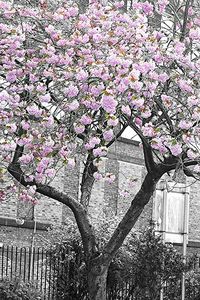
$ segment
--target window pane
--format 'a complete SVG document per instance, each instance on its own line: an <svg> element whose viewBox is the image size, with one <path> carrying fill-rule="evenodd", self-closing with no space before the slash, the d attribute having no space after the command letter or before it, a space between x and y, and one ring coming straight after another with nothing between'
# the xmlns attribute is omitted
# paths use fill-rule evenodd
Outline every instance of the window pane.
<svg viewBox="0 0 200 300"><path fill-rule="evenodd" d="M185 195L181 193L171 192L169 192L167 196L167 210L166 227L166 231L169 232L183 233L184 215L184 201Z"/></svg>

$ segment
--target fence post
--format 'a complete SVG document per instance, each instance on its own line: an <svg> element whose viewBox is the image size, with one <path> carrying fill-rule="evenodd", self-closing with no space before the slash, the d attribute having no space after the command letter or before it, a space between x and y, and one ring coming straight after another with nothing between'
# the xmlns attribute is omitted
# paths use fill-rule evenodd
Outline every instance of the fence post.
<svg viewBox="0 0 200 300"><path fill-rule="evenodd" d="M184 216L183 233L183 255L184 259L183 261L185 265L186 263L186 255L187 247L188 229L189 211L189 188L186 188L186 192L185 203ZM181 300L185 300L185 273L184 271L182 275L181 290Z"/></svg>
<svg viewBox="0 0 200 300"><path fill-rule="evenodd" d="M33 252L34 247L35 237L37 224L35 218L34 221L34 228L32 238L31 247L29 251L31 251L30 265L29 276L30 280L32 279L31 277L33 273L33 264L34 258L33 254L34 250Z"/></svg>
<svg viewBox="0 0 200 300"><path fill-rule="evenodd" d="M166 216L167 212L167 189L166 182L163 182L163 215L162 232L162 236L163 244L165 244L166 234L166 224L167 214ZM160 300L163 300L164 298L164 293L163 282L162 285L160 292ZM165 263L163 258L163 266L164 268L164 263Z"/></svg>

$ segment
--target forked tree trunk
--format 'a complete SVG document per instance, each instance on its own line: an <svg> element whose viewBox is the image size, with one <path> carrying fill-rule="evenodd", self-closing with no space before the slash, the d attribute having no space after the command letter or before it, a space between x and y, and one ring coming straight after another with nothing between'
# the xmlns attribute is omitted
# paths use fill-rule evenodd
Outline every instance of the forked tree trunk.
<svg viewBox="0 0 200 300"><path fill-rule="evenodd" d="M107 280L108 266L100 265L98 266L96 266L91 269L88 274L88 280L89 298L91 300L106 300L106 284Z"/></svg>

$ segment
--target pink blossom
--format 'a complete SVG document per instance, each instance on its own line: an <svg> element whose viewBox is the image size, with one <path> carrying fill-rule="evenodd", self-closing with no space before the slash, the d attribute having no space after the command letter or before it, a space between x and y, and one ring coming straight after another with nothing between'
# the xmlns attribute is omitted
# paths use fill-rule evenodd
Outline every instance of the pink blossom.
<svg viewBox="0 0 200 300"><path fill-rule="evenodd" d="M170 96L162 94L161 97L162 100L164 105L167 107L170 107L172 104L172 98Z"/></svg>
<svg viewBox="0 0 200 300"><path fill-rule="evenodd" d="M187 130L191 128L193 124L192 122L184 120L181 120L178 125L179 128Z"/></svg>
<svg viewBox="0 0 200 300"><path fill-rule="evenodd" d="M138 117L136 117L135 120L135 124L139 126L140 128L142 125L142 120Z"/></svg>
<svg viewBox="0 0 200 300"><path fill-rule="evenodd" d="M199 28L200 24L200 18L199 17L195 17L194 20L194 24L198 26Z"/></svg>
<svg viewBox="0 0 200 300"><path fill-rule="evenodd" d="M200 120L200 108L196 107L198 108L195 108L192 115L192 119L196 120Z"/></svg>
<svg viewBox="0 0 200 300"><path fill-rule="evenodd" d="M164 154L168 152L167 148L165 147L164 142L162 139L163 138L154 138L153 140L152 138L151 144L152 148L157 150L162 154Z"/></svg>
<svg viewBox="0 0 200 300"><path fill-rule="evenodd" d="M53 116L49 116L46 121L45 124L46 127L48 128L52 128L54 124L54 120Z"/></svg>
<svg viewBox="0 0 200 300"><path fill-rule="evenodd" d="M64 147L62 147L59 152L59 154L62 158L66 159L69 154L69 151Z"/></svg>
<svg viewBox="0 0 200 300"><path fill-rule="evenodd" d="M161 14L163 14L167 5L169 4L169 0L158 0L158 12Z"/></svg>
<svg viewBox="0 0 200 300"><path fill-rule="evenodd" d="M129 85L127 85L123 82L119 82L121 83L117 86L117 90L121 93L123 93L127 90L128 86Z"/></svg>
<svg viewBox="0 0 200 300"><path fill-rule="evenodd" d="M85 33L82 37L82 43L84 43L84 44L88 42L89 42L89 36L86 34Z"/></svg>
<svg viewBox="0 0 200 300"><path fill-rule="evenodd" d="M9 101L10 97L11 98L7 91L4 90L0 92L0 103L3 102L7 103L5 102Z"/></svg>
<svg viewBox="0 0 200 300"><path fill-rule="evenodd" d="M93 149L93 153L95 157L102 157L107 155L107 148L105 147L100 147Z"/></svg>
<svg viewBox="0 0 200 300"><path fill-rule="evenodd" d="M94 42L97 43L101 43L103 39L104 38L102 34L97 33L92 36L94 37L92 37Z"/></svg>
<svg viewBox="0 0 200 300"><path fill-rule="evenodd" d="M27 112L31 115L35 116L36 117L41 117L42 113L42 110L38 108L34 103L32 106L28 106L27 108Z"/></svg>
<svg viewBox="0 0 200 300"><path fill-rule="evenodd" d="M134 81L136 82L131 82L130 85L130 87L134 89L136 92L140 92L143 86L143 83L139 81Z"/></svg>
<svg viewBox="0 0 200 300"><path fill-rule="evenodd" d="M37 91L42 92L42 93L46 91L46 86L42 85L44 84L39 84L36 88Z"/></svg>
<svg viewBox="0 0 200 300"><path fill-rule="evenodd" d="M165 83L169 78L169 76L165 73L161 73L163 74L159 74L158 79L160 82Z"/></svg>
<svg viewBox="0 0 200 300"><path fill-rule="evenodd" d="M44 157L38 164L36 170L38 173L43 173L47 168L51 161L51 159L46 157Z"/></svg>
<svg viewBox="0 0 200 300"><path fill-rule="evenodd" d="M19 161L24 164L28 164L32 162L34 158L33 154L25 154L23 155L19 158Z"/></svg>
<svg viewBox="0 0 200 300"><path fill-rule="evenodd" d="M199 158L199 153L194 150L190 149L187 151L187 156L189 159L193 159L192 160L197 158L198 156Z"/></svg>
<svg viewBox="0 0 200 300"><path fill-rule="evenodd" d="M21 123L21 125L24 130L28 130L30 128L30 124L27 122L23 120Z"/></svg>
<svg viewBox="0 0 200 300"><path fill-rule="evenodd" d="M70 112L78 109L79 107L79 102L76 100L74 100L74 101L68 104L67 105L68 111Z"/></svg>
<svg viewBox="0 0 200 300"><path fill-rule="evenodd" d="M80 70L76 75L77 80L84 81L88 78L88 72L83 70Z"/></svg>
<svg viewBox="0 0 200 300"><path fill-rule="evenodd" d="M105 87L101 84L100 84L96 86L92 86L90 89L91 94L96 97L100 95L100 94L104 88Z"/></svg>
<svg viewBox="0 0 200 300"><path fill-rule="evenodd" d="M17 127L16 124L7 124L6 126L9 131L9 132L13 133L17 131Z"/></svg>
<svg viewBox="0 0 200 300"><path fill-rule="evenodd" d="M144 99L142 98L135 98L137 99L133 98L130 103L131 107L136 108L134 109L141 108L144 104Z"/></svg>
<svg viewBox="0 0 200 300"><path fill-rule="evenodd" d="M200 165L199 164L194 167L194 172L199 173L200 173Z"/></svg>
<svg viewBox="0 0 200 300"><path fill-rule="evenodd" d="M101 173L97 172L96 171L93 175L93 177L96 178L94 179L98 181L102 180L103 177Z"/></svg>
<svg viewBox="0 0 200 300"><path fill-rule="evenodd" d="M117 66L120 62L120 60L117 56L113 54L114 55L110 55L107 59L107 64L113 67Z"/></svg>
<svg viewBox="0 0 200 300"><path fill-rule="evenodd" d="M0 190L0 202L5 200L6 198L6 193L2 190Z"/></svg>
<svg viewBox="0 0 200 300"><path fill-rule="evenodd" d="M28 182L32 182L34 180L34 176L32 175L28 175L30 176L25 176L25 180Z"/></svg>
<svg viewBox="0 0 200 300"><path fill-rule="evenodd" d="M101 104L104 110L109 113L112 114L114 114L116 112L117 102L112 95L105 95L105 93L102 97Z"/></svg>
<svg viewBox="0 0 200 300"><path fill-rule="evenodd" d="M149 62L142 62L140 63L135 66L136 70L140 71L141 73L145 75L146 74L150 71L154 70L155 69L155 65L152 61L151 63Z"/></svg>
<svg viewBox="0 0 200 300"><path fill-rule="evenodd" d="M111 184L115 181L116 177L114 174L110 173L106 173L105 180L108 184Z"/></svg>
<svg viewBox="0 0 200 300"><path fill-rule="evenodd" d="M77 87L73 85L70 85L69 87L65 89L65 94L69 97L74 97L78 95L79 91Z"/></svg>
<svg viewBox="0 0 200 300"><path fill-rule="evenodd" d="M56 174L56 170L52 168L47 169L45 171L45 175L49 177L50 178L54 178Z"/></svg>
<svg viewBox="0 0 200 300"><path fill-rule="evenodd" d="M142 8L145 14L147 15L151 15L153 12L153 5L150 3L146 1L147 2L142 3Z"/></svg>
<svg viewBox="0 0 200 300"><path fill-rule="evenodd" d="M51 35L52 34L56 32L56 31L53 25L48 25L45 29L45 31Z"/></svg>
<svg viewBox="0 0 200 300"><path fill-rule="evenodd" d="M6 80L11 83L15 82L17 80L16 71L12 71L8 72L6 76Z"/></svg>
<svg viewBox="0 0 200 300"><path fill-rule="evenodd" d="M199 104L200 104L200 99L196 98L196 96L190 96L189 98L188 96L187 102L190 107L195 106Z"/></svg>
<svg viewBox="0 0 200 300"><path fill-rule="evenodd" d="M101 144L99 143L101 142L100 138L96 137L92 137L89 141L91 143L95 145Z"/></svg>
<svg viewBox="0 0 200 300"><path fill-rule="evenodd" d="M68 8L68 12L70 16L70 17L74 17L78 15L79 11L78 7L70 7Z"/></svg>
<svg viewBox="0 0 200 300"><path fill-rule="evenodd" d="M193 90L189 83L188 82L188 81L182 79L178 81L178 84L180 88L183 92L187 92L191 93Z"/></svg>
<svg viewBox="0 0 200 300"><path fill-rule="evenodd" d="M38 183L43 183L45 180L45 176L41 173L36 173L35 177L35 181Z"/></svg>
<svg viewBox="0 0 200 300"><path fill-rule="evenodd" d="M194 29L193 27L191 30L190 28L189 36L191 39L196 40L200 40L200 29L198 28Z"/></svg>
<svg viewBox="0 0 200 300"><path fill-rule="evenodd" d="M179 41L176 41L174 47L174 49L177 55L179 55L183 54L183 53L185 49L185 44Z"/></svg>
<svg viewBox="0 0 200 300"><path fill-rule="evenodd" d="M28 138L25 137L23 138L18 139L17 144L21 146L29 145L31 142L31 138L30 137Z"/></svg>
<svg viewBox="0 0 200 300"><path fill-rule="evenodd" d="M55 54L51 54L51 56L47 58L46 57L46 62L50 64L57 64L59 61L59 57Z"/></svg>
<svg viewBox="0 0 200 300"><path fill-rule="evenodd" d="M59 47L63 47L67 45L67 40L65 39L60 39L57 41L57 44Z"/></svg>
<svg viewBox="0 0 200 300"><path fill-rule="evenodd" d="M112 129L110 129L108 130L103 133L103 137L105 141L111 141L113 138L114 134Z"/></svg>
<svg viewBox="0 0 200 300"><path fill-rule="evenodd" d="M83 125L90 125L92 122L92 118L91 117L87 115L83 115L80 119L80 123Z"/></svg>
<svg viewBox="0 0 200 300"><path fill-rule="evenodd" d="M124 1L118 1L113 4L118 8L122 8L124 5Z"/></svg>
<svg viewBox="0 0 200 300"><path fill-rule="evenodd" d="M39 100L43 103L49 103L51 99L51 97L49 93L48 93L44 95L41 95L39 98Z"/></svg>
<svg viewBox="0 0 200 300"><path fill-rule="evenodd" d="M151 116L151 112L150 109L146 108L148 109L144 109L141 113L141 117L145 118L149 118Z"/></svg>
<svg viewBox="0 0 200 300"><path fill-rule="evenodd" d="M151 123L147 123L149 124L144 124L146 125L142 127L142 131L144 136L151 137L155 136L155 131Z"/></svg>
<svg viewBox="0 0 200 300"><path fill-rule="evenodd" d="M131 115L131 110L129 106L127 104L126 106L124 105L123 104L121 109L123 113L130 117Z"/></svg>
<svg viewBox="0 0 200 300"><path fill-rule="evenodd" d="M182 152L182 146L181 145L177 143L178 144L170 145L169 146L170 150L172 154L172 155L177 156L179 156Z"/></svg>
<svg viewBox="0 0 200 300"><path fill-rule="evenodd" d="M75 166L75 159L73 158L68 158L67 162L67 166L69 169L73 169Z"/></svg>
<svg viewBox="0 0 200 300"><path fill-rule="evenodd" d="M117 126L119 121L118 120L116 117L112 116L111 117L110 119L109 117L108 124L109 126L113 126L113 127Z"/></svg>
<svg viewBox="0 0 200 300"><path fill-rule="evenodd" d="M85 130L85 126L81 124L77 125L74 126L74 131L78 134L80 134L84 132Z"/></svg>

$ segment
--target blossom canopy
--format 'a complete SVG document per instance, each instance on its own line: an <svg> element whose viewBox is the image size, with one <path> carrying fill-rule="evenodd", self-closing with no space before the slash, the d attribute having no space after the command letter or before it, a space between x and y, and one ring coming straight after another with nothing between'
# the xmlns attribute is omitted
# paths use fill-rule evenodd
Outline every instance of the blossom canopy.
<svg viewBox="0 0 200 300"><path fill-rule="evenodd" d="M37 183L45 182L53 177L62 163L71 168L75 165L76 156L81 150L97 159L107 154L107 149L121 127L132 126L142 140L149 144L160 159L171 155L187 161L195 160L199 163L200 109L200 94L199 90L200 64L198 53L198 45L200 41L199 28L199 18L190 14L190 22L182 37L181 25L174 36L167 35L164 30L154 30L149 24L148 18L152 16L154 10L161 14L165 7L158 1L155 5L133 2L133 8L124 14L119 3L101 5L97 0L92 2L84 13L80 12L77 5L69 0L55 6L31 8L0 1L0 129L1 133L0 146L1 163L5 166L10 162L17 145L23 149L19 161L28 182L33 180Z"/></svg>

